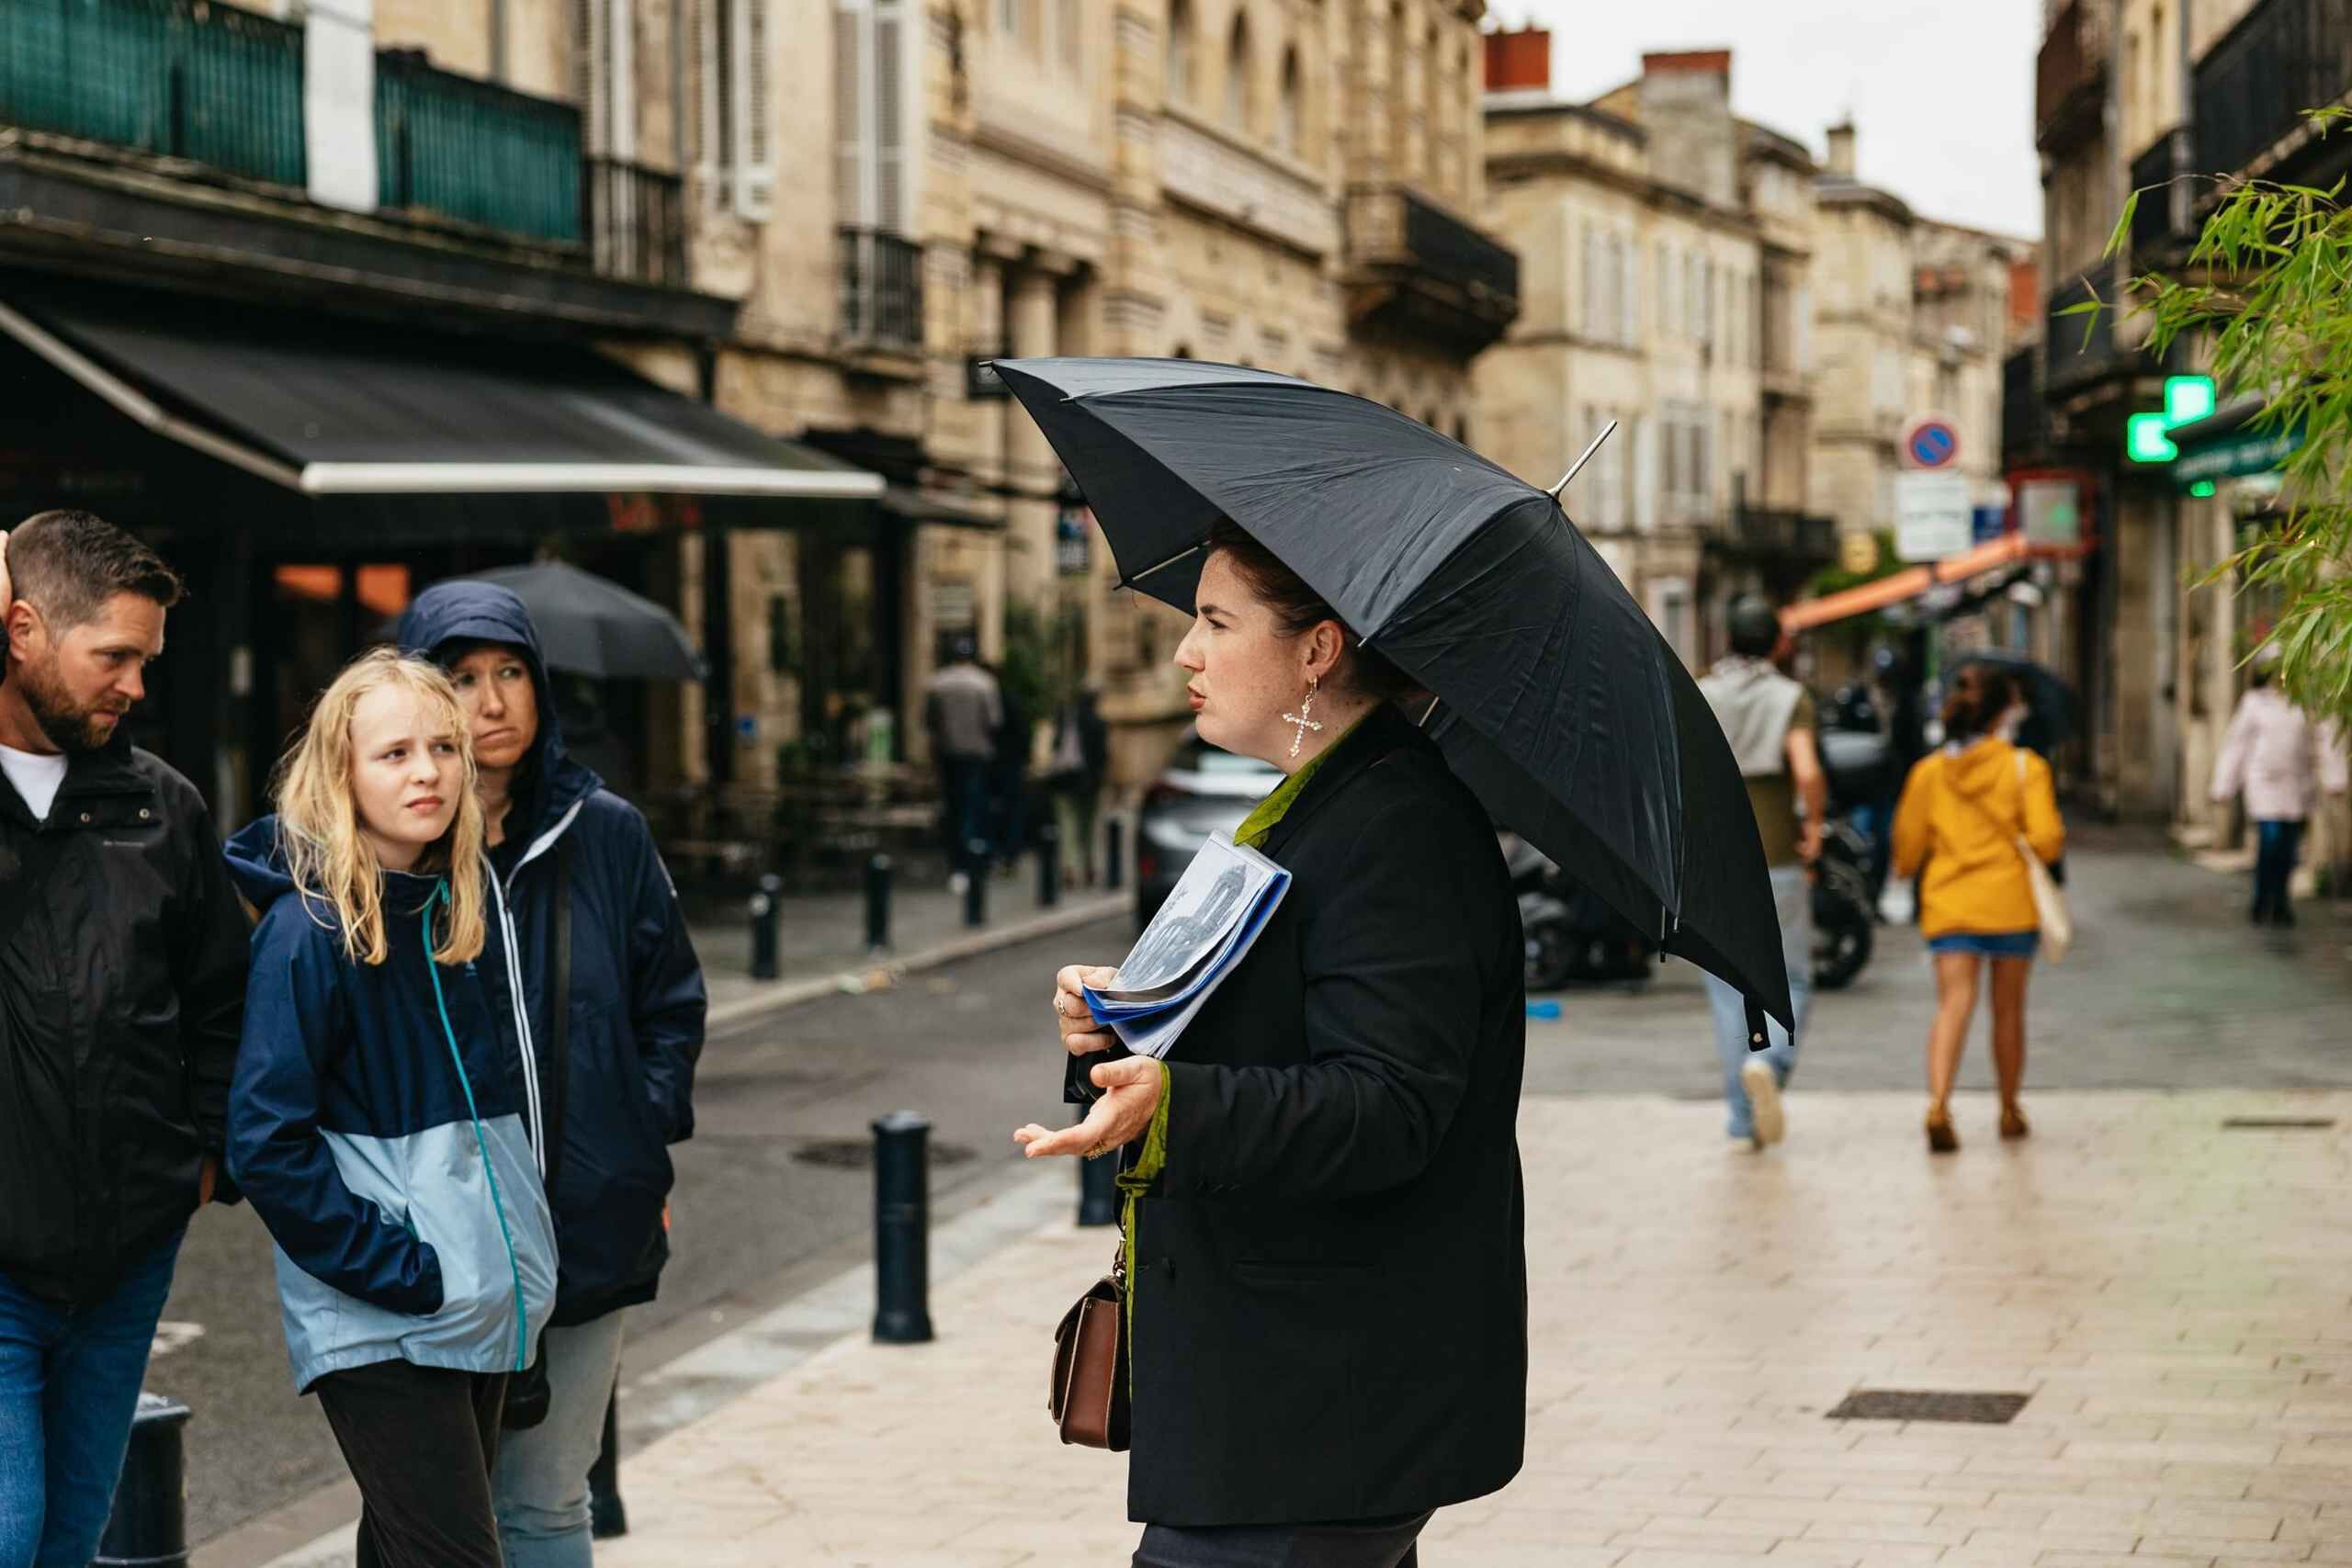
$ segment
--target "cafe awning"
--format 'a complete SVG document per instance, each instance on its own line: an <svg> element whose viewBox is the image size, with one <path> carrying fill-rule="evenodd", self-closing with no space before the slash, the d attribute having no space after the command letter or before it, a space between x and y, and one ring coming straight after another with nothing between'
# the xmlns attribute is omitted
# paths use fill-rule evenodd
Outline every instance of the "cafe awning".
<svg viewBox="0 0 2352 1568"><path fill-rule="evenodd" d="M593 350L566 344L495 342L148 296L134 291L0 282L0 331L153 433L309 498L633 494L876 501L882 478L805 446L779 439L640 377Z"/></svg>
<svg viewBox="0 0 2352 1568"><path fill-rule="evenodd" d="M1859 615L1879 611L1926 593L1940 585L1955 583L2020 562L2037 552L2021 534L2010 534L1977 546L1968 551L1929 565L1920 565L1838 592L1790 604L1782 610L1781 618L1785 630L1797 633Z"/></svg>

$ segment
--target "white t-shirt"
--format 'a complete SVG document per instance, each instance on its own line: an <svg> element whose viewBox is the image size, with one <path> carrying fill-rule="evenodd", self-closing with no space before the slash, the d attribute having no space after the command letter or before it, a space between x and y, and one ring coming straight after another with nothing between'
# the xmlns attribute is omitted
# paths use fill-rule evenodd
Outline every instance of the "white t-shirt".
<svg viewBox="0 0 2352 1568"><path fill-rule="evenodd" d="M66 776L68 759L64 753L46 754L29 752L0 745L0 769L39 820L46 821L57 793Z"/></svg>

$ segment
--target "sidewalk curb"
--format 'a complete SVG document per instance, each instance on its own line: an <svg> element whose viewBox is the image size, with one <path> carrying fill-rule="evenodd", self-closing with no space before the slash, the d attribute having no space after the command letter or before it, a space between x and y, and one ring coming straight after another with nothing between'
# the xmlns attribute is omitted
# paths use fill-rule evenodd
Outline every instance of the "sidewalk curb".
<svg viewBox="0 0 2352 1568"><path fill-rule="evenodd" d="M1096 897L1011 924L989 927L901 958L881 960L869 966L801 980L775 982L759 994L711 1007L705 1026L709 1032L728 1028L835 995L860 995L894 985L902 977L1126 913L1133 907L1131 895L1121 893Z"/></svg>

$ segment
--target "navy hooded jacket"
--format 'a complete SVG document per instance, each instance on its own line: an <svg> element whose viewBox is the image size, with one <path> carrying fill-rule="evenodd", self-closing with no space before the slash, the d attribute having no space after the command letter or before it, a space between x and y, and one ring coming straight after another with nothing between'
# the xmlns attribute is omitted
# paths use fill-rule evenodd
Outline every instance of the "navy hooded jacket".
<svg viewBox="0 0 2352 1568"><path fill-rule="evenodd" d="M297 893L280 853L277 818L266 817L243 829L226 848L231 876L261 917L254 937L242 1039L228 1103L227 1164L271 1232L288 1348L299 1390L328 1373L388 1360L477 1372L515 1372L528 1363L555 1302L557 1242L534 1156L512 1004L498 981L505 964L496 931L478 961L450 966L435 964L425 925L444 886L435 876L385 874L386 962L368 965L346 957L331 908Z"/></svg>
<svg viewBox="0 0 2352 1568"><path fill-rule="evenodd" d="M653 1298L668 1253L663 1211L673 1176L666 1146L692 1135L692 1079L704 1039L706 986L671 882L643 817L566 753L536 631L519 598L495 585L458 580L427 589L401 617L395 635L401 649L447 663L480 642L515 647L530 668L537 707L537 740L521 765L501 845L493 852L500 916L519 964L525 1030L537 1067L530 1089L553 1120L554 919L559 845L568 853L571 907L568 1082L551 1200L561 1251L556 1324L579 1324Z"/></svg>

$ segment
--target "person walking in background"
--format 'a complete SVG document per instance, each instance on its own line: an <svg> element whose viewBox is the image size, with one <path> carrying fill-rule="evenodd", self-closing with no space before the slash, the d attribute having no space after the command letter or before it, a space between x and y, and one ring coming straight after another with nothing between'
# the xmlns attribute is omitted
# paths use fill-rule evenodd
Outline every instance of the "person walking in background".
<svg viewBox="0 0 2352 1568"><path fill-rule="evenodd" d="M0 1568L83 1568L94 1556L109 1516L141 1386L186 1229L198 1206L234 1196L219 1174L246 978L245 927L205 801L187 779L125 737L121 719L144 694L143 670L163 650L166 613L182 592L177 575L132 536L84 512L47 512L0 536Z"/></svg>
<svg viewBox="0 0 2352 1568"><path fill-rule="evenodd" d="M2267 645L2256 656L2249 675L2251 685L2234 712L2215 765L2211 794L2217 804L2243 795L2246 815L2256 825L2257 846L2250 919L2256 924L2295 925L2289 889L2316 786L2336 795L2346 792L2346 764L2338 728L2332 720L2314 722L2273 684L2279 654L2275 645Z"/></svg>
<svg viewBox="0 0 2352 1568"><path fill-rule="evenodd" d="M285 1333L298 1391L316 1393L362 1495L358 1568L502 1568L492 1488L506 1382L531 1363L557 1294L556 1237L533 1147L544 1135L504 952L510 932L495 892L465 713L448 679L431 664L380 649L354 660L329 686L276 780L277 815L250 824L232 840L229 857L240 888L260 915L252 943L250 992L229 1112L231 1168L272 1235Z"/></svg>
<svg viewBox="0 0 2352 1568"><path fill-rule="evenodd" d="M1061 838L1066 880L1082 876L1085 886L1097 883L1097 831L1100 797L1108 769L1108 731L1100 711L1098 692L1090 681L1057 709L1053 733L1050 777Z"/></svg>
<svg viewBox="0 0 2352 1568"><path fill-rule="evenodd" d="M1928 1043L1928 1104L1924 1130L1931 1151L1950 1154L1960 1146L1948 1102L1971 1026L1981 974L1989 964L1995 1066L2001 1105L2000 1134L2023 1139L2030 1130L2018 1102L2026 1060L2026 997L2031 964L2039 946L2039 919L2018 840L2045 864L2058 860L2065 839L2048 762L2000 737L2020 703L2013 677L1997 667L1973 663L1960 669L1943 711L1946 744L1912 769L1898 804L1894 829L1895 873L1920 878L1919 927L1933 962L1938 1000Z"/></svg>
<svg viewBox="0 0 2352 1568"><path fill-rule="evenodd" d="M669 1252L664 1208L674 1177L668 1148L693 1134L692 1082L705 1036L706 984L670 879L643 817L568 752L536 628L520 599L501 586L460 581L430 587L401 615L398 645L446 670L468 715L493 876L490 892L512 932L513 988L521 999L529 1078L545 1128L540 1164L561 1239L560 1288L546 1341L546 1416L536 1425L506 1432L496 1461L493 1500L508 1568L588 1568L593 1554L589 1472L596 1462L623 1348L625 1308L653 1301Z"/></svg>
<svg viewBox="0 0 2352 1568"><path fill-rule="evenodd" d="M962 894L971 874L985 872L989 856L971 846L987 843L990 775L1005 713L997 681L977 663L977 650L969 637L959 637L951 647L946 663L932 676L925 689L925 723L934 761L941 773L944 825L952 889Z"/></svg>
<svg viewBox="0 0 2352 1568"><path fill-rule="evenodd" d="M1776 666L1787 654L1787 638L1774 605L1750 593L1735 600L1727 618L1731 651L1698 682L1733 749L1747 787L1770 872L1796 1031L1769 1020L1767 1048L1750 1051L1745 1000L1737 989L1712 975L1705 976L1726 1098L1729 1138L1759 1150L1785 1135L1784 1089L1792 1071L1810 999L1812 949L1810 868L1819 854L1828 794L1816 743L1817 719L1813 697Z"/></svg>

